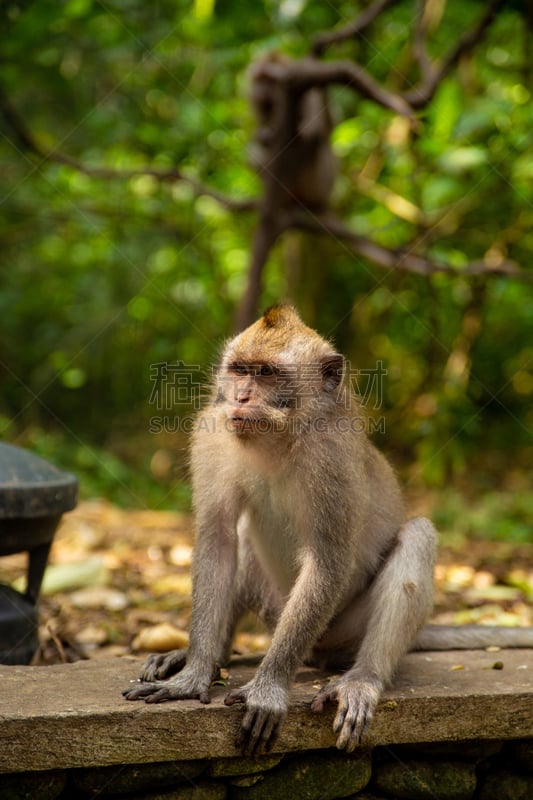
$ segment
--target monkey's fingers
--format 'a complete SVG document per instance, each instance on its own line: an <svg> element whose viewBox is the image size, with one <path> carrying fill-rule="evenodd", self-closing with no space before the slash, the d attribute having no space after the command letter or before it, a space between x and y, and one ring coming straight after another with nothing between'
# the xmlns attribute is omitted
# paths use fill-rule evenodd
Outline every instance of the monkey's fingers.
<svg viewBox="0 0 533 800"><path fill-rule="evenodd" d="M137 700L146 698L160 688L159 684L149 683L144 683L142 684L138 684L130 689L123 690L122 694L126 700Z"/></svg>
<svg viewBox="0 0 533 800"><path fill-rule="evenodd" d="M336 699L336 690L332 685L324 687L316 694L311 703L311 711L315 713L322 713L326 704L330 702L334 702Z"/></svg>
<svg viewBox="0 0 533 800"><path fill-rule="evenodd" d="M270 716L263 730L262 739L265 751L269 752L272 748L279 735L282 722L282 718Z"/></svg>
<svg viewBox="0 0 533 800"><path fill-rule="evenodd" d="M209 704L211 700L207 689L186 688L170 684L158 683L141 683L131 688L123 691L122 693L126 700L143 700L147 703L160 703L180 699L191 699L198 698L203 704Z"/></svg>
<svg viewBox="0 0 533 800"><path fill-rule="evenodd" d="M237 703L245 703L247 698L247 692L242 688L238 688L230 691L226 696L224 700L224 704L230 706Z"/></svg>
<svg viewBox="0 0 533 800"><path fill-rule="evenodd" d="M281 716L261 709L250 709L245 713L236 742L236 746L241 749L244 755L251 756L263 750L267 752L271 749L278 735L281 723Z"/></svg>
<svg viewBox="0 0 533 800"><path fill-rule="evenodd" d="M339 701L337 712L333 724L333 730L335 734L339 733L342 729L345 723L346 718L348 711L348 703Z"/></svg>
<svg viewBox="0 0 533 800"><path fill-rule="evenodd" d="M356 709L352 711L347 710L343 717L342 724L336 729L334 728L335 732L340 731L336 744L338 749L351 753L359 746L367 731L372 717L372 713L365 703L360 703Z"/></svg>
<svg viewBox="0 0 533 800"><path fill-rule="evenodd" d="M145 697L145 702L149 704L154 703L159 703L169 701L175 699L183 695L173 695L171 689L164 687L157 690L158 691L154 691Z"/></svg>
<svg viewBox="0 0 533 800"><path fill-rule="evenodd" d="M162 654L151 654L144 663L140 677L142 681L152 682L167 678L183 669L185 665L187 652L185 649L181 649Z"/></svg>
<svg viewBox="0 0 533 800"><path fill-rule="evenodd" d="M243 755L253 755L255 750L262 727L262 723L255 711L247 711L244 716L236 740L236 747L243 752Z"/></svg>
<svg viewBox="0 0 533 800"><path fill-rule="evenodd" d="M160 703L180 699L199 699L202 704L210 704L211 699L207 690L202 690L192 689L188 690L178 686L174 686L170 683L169 685L163 686L155 684L153 687L158 689L144 698L146 703Z"/></svg>
<svg viewBox="0 0 533 800"><path fill-rule="evenodd" d="M334 721L333 728L334 732L339 734L336 744L337 748L349 752L353 752L363 739L366 734L375 711L379 697L379 689L370 683L362 682L353 682L340 687L338 692L339 702L337 714Z"/></svg>

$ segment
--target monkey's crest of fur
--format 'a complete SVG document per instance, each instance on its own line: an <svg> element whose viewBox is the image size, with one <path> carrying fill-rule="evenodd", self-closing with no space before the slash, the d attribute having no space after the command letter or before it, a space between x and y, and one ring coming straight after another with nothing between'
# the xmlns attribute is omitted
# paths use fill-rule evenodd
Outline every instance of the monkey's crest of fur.
<svg viewBox="0 0 533 800"><path fill-rule="evenodd" d="M282 361L301 363L303 358L308 364L319 363L325 358L337 356L332 344L303 322L295 308L288 304L277 304L268 308L258 320L247 328L226 346L225 356L238 359L253 351L260 358L269 361L274 355Z"/></svg>
<svg viewBox="0 0 533 800"><path fill-rule="evenodd" d="M291 305L287 303L281 303L270 306L265 310L260 318L247 329L272 329L276 328L284 330L285 334L297 330L301 330L318 336L317 333L304 324L297 310Z"/></svg>
<svg viewBox="0 0 533 800"><path fill-rule="evenodd" d="M270 328L278 326L288 322L289 319L294 321L295 317L299 319L298 315L294 307L284 304L275 304L266 309L259 321L263 323L266 327Z"/></svg>

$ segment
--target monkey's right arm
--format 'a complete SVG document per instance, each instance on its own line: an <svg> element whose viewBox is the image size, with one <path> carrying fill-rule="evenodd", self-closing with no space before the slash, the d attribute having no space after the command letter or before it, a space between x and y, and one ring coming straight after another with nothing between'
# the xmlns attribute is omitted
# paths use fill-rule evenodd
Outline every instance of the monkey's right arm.
<svg viewBox="0 0 533 800"><path fill-rule="evenodd" d="M226 643L232 622L231 616L237 559L237 540L234 520L219 510L212 507L197 516L198 526L193 567L193 584L189 650L185 656L177 651L169 656L181 658L185 664L180 672L169 680L150 683L143 682L123 692L127 700L143 699L150 704L176 699L197 698L204 703L210 703L208 690L213 679L218 673L218 663Z"/></svg>

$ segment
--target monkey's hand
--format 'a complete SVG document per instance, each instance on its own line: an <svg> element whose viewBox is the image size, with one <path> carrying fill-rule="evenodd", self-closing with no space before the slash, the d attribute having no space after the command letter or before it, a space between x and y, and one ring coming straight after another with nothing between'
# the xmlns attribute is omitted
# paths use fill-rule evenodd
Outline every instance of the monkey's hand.
<svg viewBox="0 0 533 800"><path fill-rule="evenodd" d="M383 687L382 682L376 678L354 678L346 674L340 678L331 682L320 690L311 703L311 711L318 713L322 712L326 703L337 701L338 706L332 729L338 736L336 743L337 748L351 753L360 744L368 729L378 703Z"/></svg>
<svg viewBox="0 0 533 800"><path fill-rule="evenodd" d="M140 679L142 681L152 682L168 678L183 669L186 663L187 649L180 649L160 654L151 654L145 662L142 668Z"/></svg>
<svg viewBox="0 0 533 800"><path fill-rule="evenodd" d="M187 666L177 676L167 681L153 682L142 682L127 690L123 691L123 696L128 700L143 700L147 703L159 703L172 700L197 698L204 704L210 703L209 688L211 681L211 673L207 678Z"/></svg>
<svg viewBox="0 0 533 800"><path fill-rule="evenodd" d="M241 687L233 690L225 697L225 704L245 703L245 712L236 742L236 746L246 755L252 755L261 750L270 751L277 737L288 707L288 692L281 686L270 683L257 684L253 680Z"/></svg>

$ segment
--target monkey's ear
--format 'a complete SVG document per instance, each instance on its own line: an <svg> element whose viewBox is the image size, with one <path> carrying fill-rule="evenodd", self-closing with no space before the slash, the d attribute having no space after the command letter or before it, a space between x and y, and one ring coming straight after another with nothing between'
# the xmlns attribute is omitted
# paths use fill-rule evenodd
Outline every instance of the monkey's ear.
<svg viewBox="0 0 533 800"><path fill-rule="evenodd" d="M339 385L343 379L344 367L344 359L342 355L334 354L323 358L321 362L321 371L324 391L333 392Z"/></svg>

